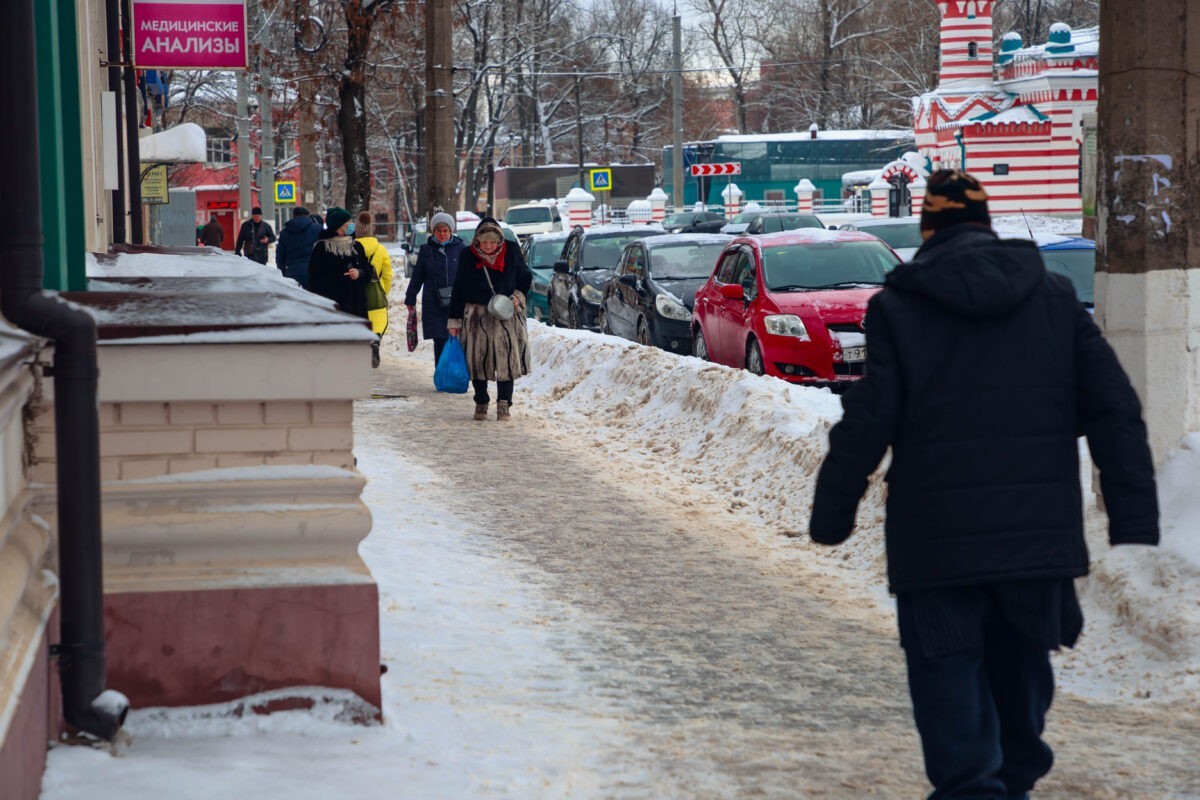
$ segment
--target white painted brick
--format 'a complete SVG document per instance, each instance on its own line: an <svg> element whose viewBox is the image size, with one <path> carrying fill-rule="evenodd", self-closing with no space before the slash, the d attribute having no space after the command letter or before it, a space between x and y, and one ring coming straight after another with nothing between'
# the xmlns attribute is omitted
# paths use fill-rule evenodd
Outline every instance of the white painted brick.
<svg viewBox="0 0 1200 800"><path fill-rule="evenodd" d="M332 401L317 401L312 403L312 415L314 423L329 423L336 422L351 423L353 419L353 403L349 400L334 400Z"/></svg>
<svg viewBox="0 0 1200 800"><path fill-rule="evenodd" d="M168 459L125 459L120 462L120 479L125 480L157 477L168 473Z"/></svg>
<svg viewBox="0 0 1200 800"><path fill-rule="evenodd" d="M189 402L174 402L167 405L170 424L174 426L197 425L209 425L215 423L215 407L212 403Z"/></svg>
<svg viewBox="0 0 1200 800"><path fill-rule="evenodd" d="M302 401L272 401L265 403L265 417L267 424L285 424L308 423L310 419L310 412L309 403Z"/></svg>
<svg viewBox="0 0 1200 800"><path fill-rule="evenodd" d="M288 430L282 428L276 429L216 429L195 431L196 444L195 453L218 453L280 452L287 449Z"/></svg>
<svg viewBox="0 0 1200 800"><path fill-rule="evenodd" d="M124 428L101 433L101 456L167 455L192 452L192 430L128 430Z"/></svg>
<svg viewBox="0 0 1200 800"><path fill-rule="evenodd" d="M267 456L264 463L268 466L281 465L309 465L312 461L312 453L287 453L285 454Z"/></svg>
<svg viewBox="0 0 1200 800"><path fill-rule="evenodd" d="M288 449L292 451L324 451L349 450L353 443L353 431L349 425L334 425L332 426L315 426L293 427L288 430Z"/></svg>
<svg viewBox="0 0 1200 800"><path fill-rule="evenodd" d="M33 450L33 458L39 460L54 460L56 457L56 437L54 433L49 431L38 433L35 438L35 442Z"/></svg>
<svg viewBox="0 0 1200 800"><path fill-rule="evenodd" d="M332 466L349 469L354 467L354 459L352 453L348 451L341 452L332 452L314 453L312 456L312 464Z"/></svg>
<svg viewBox="0 0 1200 800"><path fill-rule="evenodd" d="M119 404L118 411L120 424L124 427L163 426L168 424L166 403L159 403L132 402Z"/></svg>
<svg viewBox="0 0 1200 800"><path fill-rule="evenodd" d="M231 468L251 466L260 466L264 464L264 459L261 455L238 454L222 454L217 456L217 464L218 468Z"/></svg>
<svg viewBox="0 0 1200 800"><path fill-rule="evenodd" d="M221 425L259 425L263 423L263 402L225 402L217 405L217 422Z"/></svg>
<svg viewBox="0 0 1200 800"><path fill-rule="evenodd" d="M168 474L175 474L216 468L217 464L217 460L215 456L191 456L182 458L173 458L169 460L168 469Z"/></svg>
<svg viewBox="0 0 1200 800"><path fill-rule="evenodd" d="M32 464L29 473L29 481L36 483L52 484L56 483L56 464L51 461L41 461Z"/></svg>
<svg viewBox="0 0 1200 800"><path fill-rule="evenodd" d="M120 476L120 461L117 459L102 459L100 466L100 480L103 482L119 480Z"/></svg>

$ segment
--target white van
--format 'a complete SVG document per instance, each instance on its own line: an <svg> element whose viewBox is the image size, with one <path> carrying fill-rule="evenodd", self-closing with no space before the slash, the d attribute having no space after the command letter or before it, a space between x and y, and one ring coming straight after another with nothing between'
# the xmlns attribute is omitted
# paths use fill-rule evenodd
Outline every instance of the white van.
<svg viewBox="0 0 1200 800"><path fill-rule="evenodd" d="M504 221L510 226L522 240L532 235L562 230L562 220L557 204L537 202L513 206L507 210Z"/></svg>

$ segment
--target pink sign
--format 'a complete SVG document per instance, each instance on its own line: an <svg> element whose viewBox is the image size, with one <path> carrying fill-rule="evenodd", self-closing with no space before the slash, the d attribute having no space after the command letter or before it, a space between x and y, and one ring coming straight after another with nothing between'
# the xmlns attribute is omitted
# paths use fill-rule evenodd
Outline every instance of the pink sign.
<svg viewBox="0 0 1200 800"><path fill-rule="evenodd" d="M138 68L171 69L244 69L247 65L247 50L244 0L132 0L134 65Z"/></svg>

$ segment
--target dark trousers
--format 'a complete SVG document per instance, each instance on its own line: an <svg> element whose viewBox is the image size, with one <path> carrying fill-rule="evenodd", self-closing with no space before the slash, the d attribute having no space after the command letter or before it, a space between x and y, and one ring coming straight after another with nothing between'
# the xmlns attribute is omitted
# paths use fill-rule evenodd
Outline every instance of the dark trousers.
<svg viewBox="0 0 1200 800"><path fill-rule="evenodd" d="M472 384L474 388L474 402L480 405L487 405L490 401L488 390L488 382L483 380L473 380ZM498 401L511 403L514 386L514 381L497 381L497 397Z"/></svg>
<svg viewBox="0 0 1200 800"><path fill-rule="evenodd" d="M1052 751L1041 739L1045 717L1053 699L1054 682L1048 651L1045 646L1020 634L1001 619L989 620L984 626L982 647L931 658L923 653L910 604L902 594L897 599L899 623L905 646L909 685L917 729L921 737L927 776L935 788L928 800L947 798L982 800L1025 798L1037 780L1049 772L1053 761Z"/></svg>
<svg viewBox="0 0 1200 800"><path fill-rule="evenodd" d="M442 337L444 338L433 338L434 356L435 368L439 361L444 348L449 338Z"/></svg>

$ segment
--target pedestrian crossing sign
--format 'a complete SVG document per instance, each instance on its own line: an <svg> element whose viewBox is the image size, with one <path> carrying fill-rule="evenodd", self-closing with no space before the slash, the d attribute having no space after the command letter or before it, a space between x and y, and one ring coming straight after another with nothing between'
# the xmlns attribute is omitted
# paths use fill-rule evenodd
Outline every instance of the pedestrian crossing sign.
<svg viewBox="0 0 1200 800"><path fill-rule="evenodd" d="M602 169L593 169L589 171L590 191L611 191L612 183L612 174L611 169L604 168Z"/></svg>
<svg viewBox="0 0 1200 800"><path fill-rule="evenodd" d="M293 181L278 181L274 183L275 193L275 203L279 204L296 203L296 183Z"/></svg>

